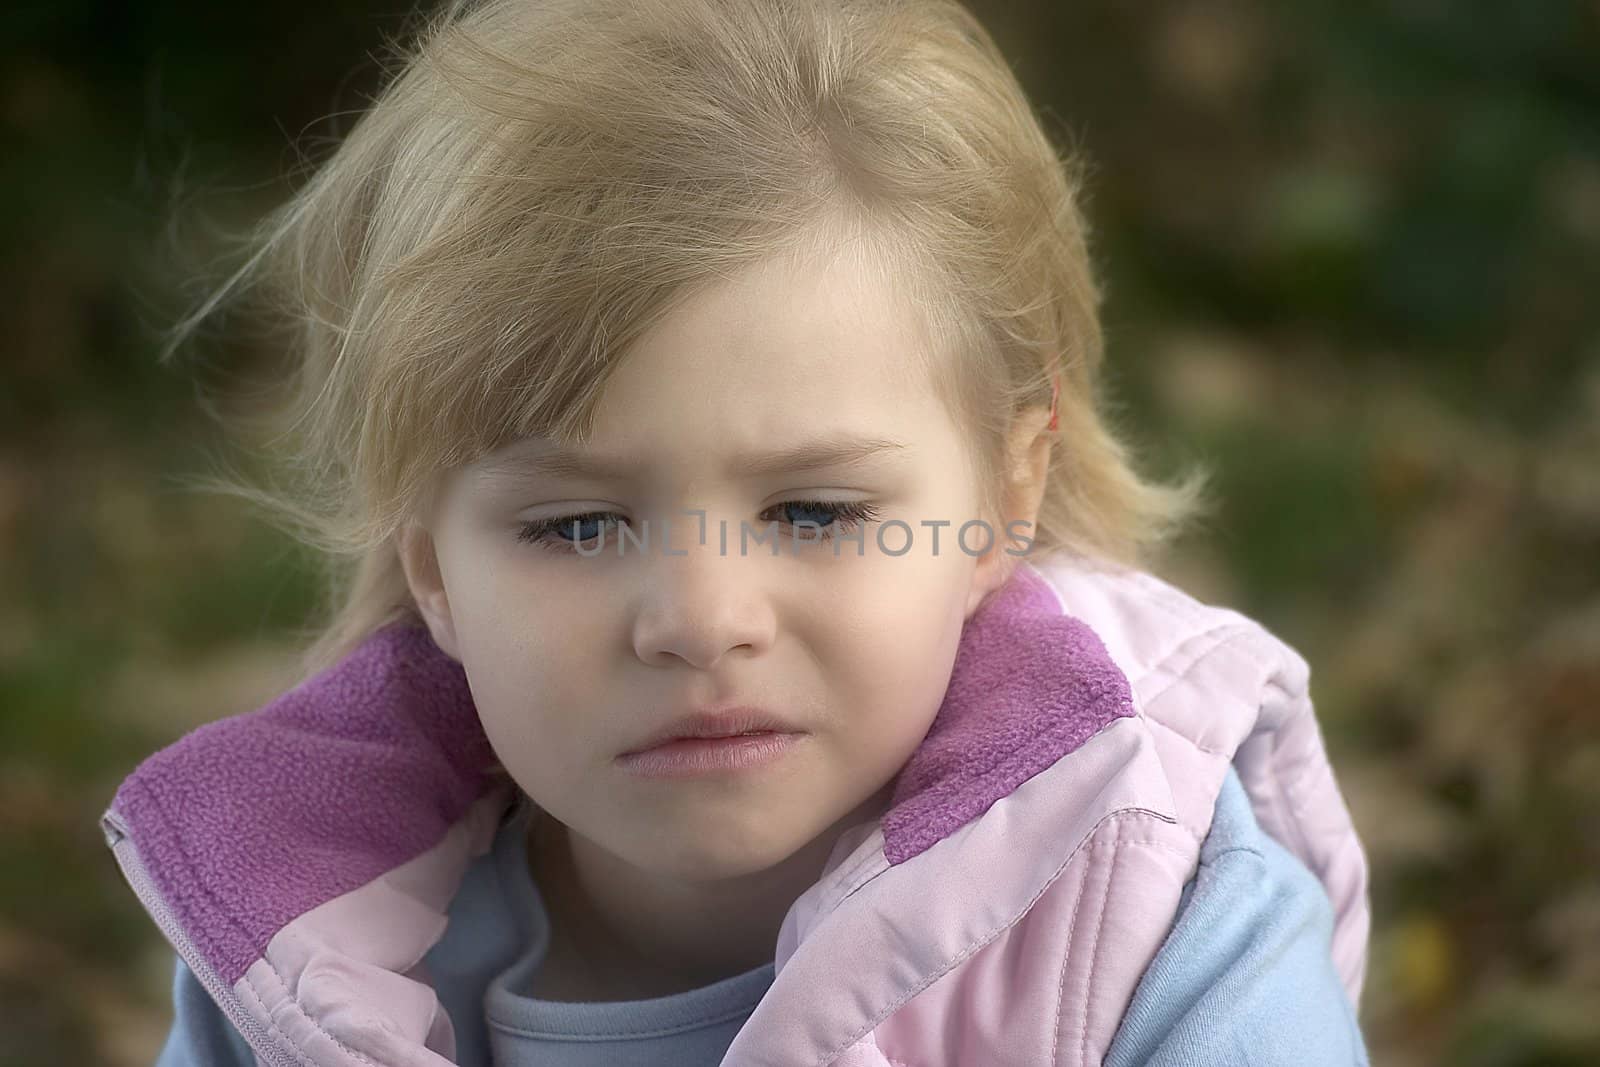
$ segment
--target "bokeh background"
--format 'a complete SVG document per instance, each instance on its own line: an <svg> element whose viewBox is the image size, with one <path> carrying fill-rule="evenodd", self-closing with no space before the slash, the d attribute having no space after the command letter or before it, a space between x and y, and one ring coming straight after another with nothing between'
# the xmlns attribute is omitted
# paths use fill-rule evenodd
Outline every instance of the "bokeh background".
<svg viewBox="0 0 1600 1067"><path fill-rule="evenodd" d="M1094 160L1088 205L1105 280L1111 373L1154 471L1201 458L1218 467L1221 508L1164 569L1192 593L1252 614L1305 653L1327 742L1370 856L1376 922L1362 1020L1376 1064L1600 1064L1600 247L1600 7L1591 0L1146 2L976 2L1057 137L1074 137ZM143 756L204 721L253 708L293 683L294 634L316 605L311 561L241 503L184 488L220 454L255 469L205 414L203 399L265 365L263 337L220 317L174 365L156 364L159 337L227 266L228 244L332 148L378 84L386 41L407 31L410 7L395 0L282 0L269 4L20 0L0 13L0 852L0 1064L149 1064L169 1024L170 951L123 882L95 824L118 782Z"/></svg>

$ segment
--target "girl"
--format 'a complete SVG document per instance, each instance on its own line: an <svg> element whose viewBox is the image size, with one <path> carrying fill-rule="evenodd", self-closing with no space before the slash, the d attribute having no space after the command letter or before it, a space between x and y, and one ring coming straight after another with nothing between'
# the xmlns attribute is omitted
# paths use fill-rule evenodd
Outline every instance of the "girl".
<svg viewBox="0 0 1600 1067"><path fill-rule="evenodd" d="M1101 342L1075 169L1053 150L990 36L948 0L490 0L441 10L357 128L270 225L237 281L260 276L297 321L297 373L280 409L305 483L274 497L313 544L350 563L301 684L259 709L207 725L146 760L118 790L102 826L129 881L176 951L176 1021L160 1064L434 1067L447 1064L959 1065L1365 1063L1356 1014L1367 954L1366 865L1310 710L1305 661L1249 618L1195 601L1139 565L1198 506L1198 478L1172 489L1140 481L1097 404Z"/></svg>

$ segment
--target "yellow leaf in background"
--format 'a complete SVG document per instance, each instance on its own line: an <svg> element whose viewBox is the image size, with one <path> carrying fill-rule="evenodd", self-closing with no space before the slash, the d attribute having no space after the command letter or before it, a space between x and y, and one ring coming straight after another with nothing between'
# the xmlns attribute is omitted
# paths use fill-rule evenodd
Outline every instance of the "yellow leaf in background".
<svg viewBox="0 0 1600 1067"><path fill-rule="evenodd" d="M1389 935L1391 960L1395 986L1400 995L1421 1008L1440 1003L1450 992L1454 984L1456 963L1452 941L1444 923L1431 916L1414 916L1401 921Z"/></svg>

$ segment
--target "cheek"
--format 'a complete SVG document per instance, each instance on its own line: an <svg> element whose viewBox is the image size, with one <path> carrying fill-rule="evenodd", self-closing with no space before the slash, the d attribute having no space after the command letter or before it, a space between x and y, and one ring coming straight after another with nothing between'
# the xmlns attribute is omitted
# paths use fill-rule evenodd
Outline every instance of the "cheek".
<svg viewBox="0 0 1600 1067"><path fill-rule="evenodd" d="M598 648L596 633L602 621L591 580L586 582L581 568L546 558L544 549L516 543L509 534L503 541L485 535L475 538L444 573L452 618L463 646L463 659L476 658L484 669L525 681L534 681L552 665L571 662L582 651Z"/></svg>
<svg viewBox="0 0 1600 1067"><path fill-rule="evenodd" d="M535 792L536 783L563 774L580 772L579 760L597 749L581 745L585 719L593 726L600 710L592 707L599 679L606 676L607 623L592 596L564 596L559 583L536 581L533 573L515 574L503 569L494 581L473 582L452 595L451 607L469 686L484 730L498 757L526 791Z"/></svg>
<svg viewBox="0 0 1600 1067"><path fill-rule="evenodd" d="M839 703L881 731L895 736L911 730L918 741L943 701L961 636L966 592L972 570L969 559L954 557L921 558L909 554L903 557L880 557L872 561L872 581L861 584L848 602L855 606L830 624L823 667Z"/></svg>

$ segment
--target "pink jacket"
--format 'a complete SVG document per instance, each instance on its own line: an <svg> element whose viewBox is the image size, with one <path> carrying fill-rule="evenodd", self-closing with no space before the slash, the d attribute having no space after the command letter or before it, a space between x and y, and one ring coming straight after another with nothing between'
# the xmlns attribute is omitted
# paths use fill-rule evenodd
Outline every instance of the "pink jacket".
<svg viewBox="0 0 1600 1067"><path fill-rule="evenodd" d="M841 836L820 878L789 907L775 946L775 981L729 1047L723 1067L812 1064L851 1067L1098 1064L1175 917L1230 760L1237 769L1259 824L1318 876L1334 908L1333 961L1353 1005L1360 1002L1370 918L1365 857L1327 759L1307 692L1308 666L1298 654L1243 614L1203 604L1145 572L1098 569L1065 554L1027 561L968 622L941 712L897 780L888 813ZM396 624L376 633L338 664L254 711L207 724L145 760L119 789L101 825L128 880L171 944L255 1050L259 1063L287 1067L439 1067L454 1062L455 1034L420 961L445 930L447 908L470 860L488 849L509 795L487 772L495 758L479 726L462 671L421 628Z"/></svg>

